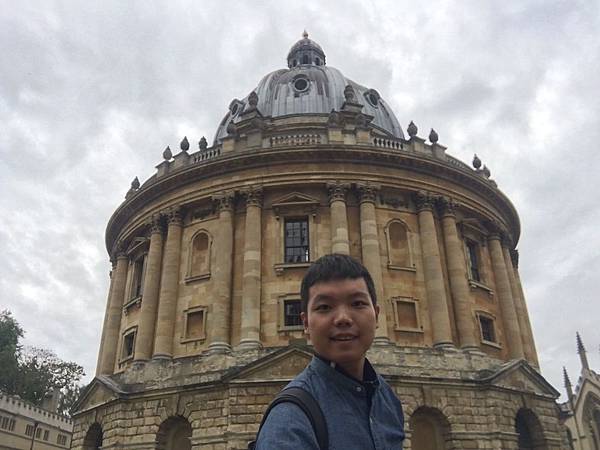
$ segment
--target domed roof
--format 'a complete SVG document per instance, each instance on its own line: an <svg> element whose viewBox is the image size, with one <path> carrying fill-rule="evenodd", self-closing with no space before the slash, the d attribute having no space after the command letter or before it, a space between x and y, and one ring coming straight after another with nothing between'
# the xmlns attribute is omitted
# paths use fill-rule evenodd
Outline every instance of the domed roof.
<svg viewBox="0 0 600 450"><path fill-rule="evenodd" d="M305 114L321 114L328 115L332 110L339 111L346 100L344 94L344 90L348 84L353 87L356 97L356 102L363 105L362 112L373 117L371 124L392 137L403 138L403 132L392 110L376 90L365 87L347 78L337 69L325 65L325 55L321 47L304 33L303 38L292 47L288 55L288 69L280 69L265 75L254 91L258 97L257 109L265 117L278 117ZM215 144L228 135L227 128L229 124L239 122L241 114L248 107L248 96L241 100L235 99L230 103L229 111L220 123L215 136Z"/></svg>

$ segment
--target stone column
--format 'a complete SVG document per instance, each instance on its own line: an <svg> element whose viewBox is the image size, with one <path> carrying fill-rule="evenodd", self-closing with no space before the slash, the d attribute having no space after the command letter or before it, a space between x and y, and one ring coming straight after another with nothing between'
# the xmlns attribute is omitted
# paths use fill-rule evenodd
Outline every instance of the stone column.
<svg viewBox="0 0 600 450"><path fill-rule="evenodd" d="M387 307L388 303L384 293L379 240L377 227L375 203L377 188L368 184L358 186L360 202L360 222L361 236L362 258L363 263L371 275L374 281L377 298L377 303L380 309L378 323L375 340L375 343L384 343L389 342L389 335L387 317Z"/></svg>
<svg viewBox="0 0 600 450"><path fill-rule="evenodd" d="M125 292L128 262L128 258L123 252L117 253L116 265L112 272L110 289L105 322L102 335L102 341L97 374L108 375L113 373L116 360L123 305Z"/></svg>
<svg viewBox="0 0 600 450"><path fill-rule="evenodd" d="M209 321L208 332L209 350L214 353L223 353L231 350L230 341L231 305L234 226L233 228L234 192L226 192L214 197L219 210L219 226L216 236L216 265L213 279L215 296L209 310Z"/></svg>
<svg viewBox="0 0 600 450"><path fill-rule="evenodd" d="M524 313L525 325L525 330L522 329L522 333L525 333L528 341L528 348L531 353L528 357L526 353L526 358L534 365L539 368L539 364L536 347L527 306L521 282L518 268L519 260L519 254L517 249L510 251L510 255L512 263L512 269L517 290L519 294L519 299L521 303L521 308Z"/></svg>
<svg viewBox="0 0 600 450"><path fill-rule="evenodd" d="M501 238L499 233L493 233L488 238L490 252L493 271L496 282L497 297L503 317L505 340L508 346L508 352L511 359L519 359L524 357L521 335L515 305L512 297L512 293L501 243Z"/></svg>
<svg viewBox="0 0 600 450"><path fill-rule="evenodd" d="M260 188L254 188L246 192L246 214L243 271L243 289L242 308L240 349L255 349L261 347L260 338L260 313L261 291L261 238L262 192Z"/></svg>
<svg viewBox="0 0 600 450"><path fill-rule="evenodd" d="M160 291L158 309L158 317L155 334L153 358L162 359L168 359L172 358L173 352L173 343L174 329L179 279L179 271L181 254L182 222L181 211L179 207L174 207L167 212L168 222L168 227L164 253L164 261L162 277L160 285Z"/></svg>
<svg viewBox="0 0 600 450"><path fill-rule="evenodd" d="M150 359L154 338L154 334L159 294L163 240L161 219L158 214L152 218L149 250L147 259L142 298L137 334L135 341L135 348L134 361L144 361Z"/></svg>
<svg viewBox="0 0 600 450"><path fill-rule="evenodd" d="M348 185L337 182L328 183L327 186L329 192L331 223L332 253L346 254L347 256L350 252L349 247L349 238L346 205L346 193L348 189Z"/></svg>
<svg viewBox="0 0 600 450"><path fill-rule="evenodd" d="M455 210L458 205L452 198L440 198L440 204L442 215L442 225L446 254L447 266L459 340L461 348L468 350L478 350L478 340L476 336L474 322L472 314L472 305L469 287L467 277L467 268L465 262L465 257L462 243L458 235Z"/></svg>
<svg viewBox="0 0 600 450"><path fill-rule="evenodd" d="M417 206L420 235L423 257L425 283L433 336L434 347L441 348L453 347L449 313L442 268L438 241L433 212L435 197L429 193L421 191L415 197Z"/></svg>

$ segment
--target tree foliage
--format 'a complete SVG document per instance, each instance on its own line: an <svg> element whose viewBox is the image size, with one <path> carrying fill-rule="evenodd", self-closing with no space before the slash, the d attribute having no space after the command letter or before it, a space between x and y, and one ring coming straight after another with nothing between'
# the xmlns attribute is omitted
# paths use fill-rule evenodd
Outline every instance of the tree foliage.
<svg viewBox="0 0 600 450"><path fill-rule="evenodd" d="M58 406L58 412L66 415L79 394L81 387L78 383L85 374L82 367L75 363L62 360L51 350L32 347L23 348L19 341L24 335L24 331L13 317L9 311L1 311L0 316L0 390L10 394L16 395L41 407L46 398L53 395L60 391L61 395Z"/></svg>

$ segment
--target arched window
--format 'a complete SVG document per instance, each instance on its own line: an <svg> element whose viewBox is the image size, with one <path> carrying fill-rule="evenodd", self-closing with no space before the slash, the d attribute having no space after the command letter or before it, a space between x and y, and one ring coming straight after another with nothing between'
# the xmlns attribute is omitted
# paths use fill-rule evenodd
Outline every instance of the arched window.
<svg viewBox="0 0 600 450"><path fill-rule="evenodd" d="M187 279L189 280L207 278L210 276L211 247L212 241L210 236L206 231L202 230L194 235L191 242L188 269L188 274Z"/></svg>
<svg viewBox="0 0 600 450"><path fill-rule="evenodd" d="M321 65L321 63L320 58L316 57L315 59L315 63L317 66Z"/></svg>
<svg viewBox="0 0 600 450"><path fill-rule="evenodd" d="M411 439L411 448L421 450L445 450L448 448L446 444L450 431L449 423L443 414L437 409L426 407L419 407L412 415L410 419L410 428L412 432Z"/></svg>
<svg viewBox="0 0 600 450"><path fill-rule="evenodd" d="M191 450L191 443L190 439L192 435L192 428L188 420L181 416L172 416L165 420L159 427L156 439L156 450Z"/></svg>
<svg viewBox="0 0 600 450"><path fill-rule="evenodd" d="M302 64L309 64L309 59L308 55L304 55L302 58Z"/></svg>
<svg viewBox="0 0 600 450"><path fill-rule="evenodd" d="M412 258L409 240L409 230L405 223L399 220L394 220L389 223L386 229L388 252L388 266L391 268L413 268Z"/></svg>
<svg viewBox="0 0 600 450"><path fill-rule="evenodd" d="M84 439L83 446L83 450L98 450L102 447L103 443L103 432L102 428L100 424L96 422L97 423L92 424L88 430Z"/></svg>
<svg viewBox="0 0 600 450"><path fill-rule="evenodd" d="M537 416L529 409L522 408L518 412L515 419L515 430L518 435L518 450L546 450L547 448L543 434L541 424Z"/></svg>

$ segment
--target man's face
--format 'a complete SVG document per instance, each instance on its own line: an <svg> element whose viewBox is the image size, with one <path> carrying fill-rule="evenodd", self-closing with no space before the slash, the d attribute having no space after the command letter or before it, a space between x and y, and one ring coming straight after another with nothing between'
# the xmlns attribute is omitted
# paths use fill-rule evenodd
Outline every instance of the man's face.
<svg viewBox="0 0 600 450"><path fill-rule="evenodd" d="M317 283L309 288L307 312L301 315L305 331L309 335L316 352L323 357L340 365L350 373L362 370L365 354L372 344L375 335L379 306L373 306L364 278L344 279Z"/></svg>

